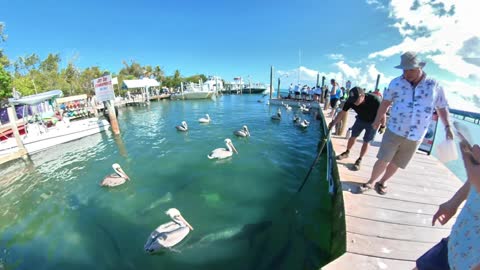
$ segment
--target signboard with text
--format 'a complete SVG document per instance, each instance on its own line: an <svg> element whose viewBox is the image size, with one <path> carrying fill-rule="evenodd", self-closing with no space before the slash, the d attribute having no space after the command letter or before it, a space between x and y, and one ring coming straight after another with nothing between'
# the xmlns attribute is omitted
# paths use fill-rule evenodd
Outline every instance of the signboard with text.
<svg viewBox="0 0 480 270"><path fill-rule="evenodd" d="M93 80L93 82L95 90L96 98L98 102L101 102L110 100L114 100L115 97L114 92L111 75L107 75Z"/></svg>

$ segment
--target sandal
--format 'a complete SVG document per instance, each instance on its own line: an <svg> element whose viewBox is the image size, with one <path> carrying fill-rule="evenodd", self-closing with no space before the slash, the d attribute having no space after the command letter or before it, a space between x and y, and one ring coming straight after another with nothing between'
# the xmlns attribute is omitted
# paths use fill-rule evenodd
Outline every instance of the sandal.
<svg viewBox="0 0 480 270"><path fill-rule="evenodd" d="M362 193L370 190L373 189L372 184L368 183L364 183L360 185L360 192L362 192Z"/></svg>
<svg viewBox="0 0 480 270"><path fill-rule="evenodd" d="M376 192L381 195L385 195L387 192L387 187L385 185L378 182L376 182L374 187Z"/></svg>

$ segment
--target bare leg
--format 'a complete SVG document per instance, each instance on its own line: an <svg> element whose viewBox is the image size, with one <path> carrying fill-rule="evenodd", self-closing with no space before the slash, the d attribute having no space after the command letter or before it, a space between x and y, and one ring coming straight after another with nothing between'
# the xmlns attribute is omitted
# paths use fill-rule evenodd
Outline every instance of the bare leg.
<svg viewBox="0 0 480 270"><path fill-rule="evenodd" d="M385 186L385 182L389 179L395 174L398 169L398 165L397 167L394 163L390 162L387 167L385 173L379 182L381 184Z"/></svg>
<svg viewBox="0 0 480 270"><path fill-rule="evenodd" d="M347 143L347 151L350 151L351 147L352 148L356 141L357 137L350 137ZM363 145L362 148L363 150Z"/></svg>
<svg viewBox="0 0 480 270"><path fill-rule="evenodd" d="M363 158L363 157L367 151L369 146L369 143L368 142L364 142L362 145L359 158Z"/></svg>
<svg viewBox="0 0 480 270"><path fill-rule="evenodd" d="M388 164L388 163L379 159L378 159L374 165L372 171L372 173L370 179L367 183L369 184L373 184L378 177L383 173L384 173Z"/></svg>

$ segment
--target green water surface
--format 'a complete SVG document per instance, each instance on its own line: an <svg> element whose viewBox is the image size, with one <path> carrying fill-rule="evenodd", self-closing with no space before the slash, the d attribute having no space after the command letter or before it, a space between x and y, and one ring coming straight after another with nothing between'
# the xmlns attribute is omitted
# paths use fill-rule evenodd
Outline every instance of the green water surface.
<svg viewBox="0 0 480 270"><path fill-rule="evenodd" d="M91 136L32 155L30 161L19 161L0 166L0 269L243 269L317 269L329 259L331 202L324 174L326 163L320 159L302 192L295 194L316 155L317 144L321 135L320 121L296 111L290 112L282 108L283 120L274 123L270 118L278 109L256 101L263 98L258 95L221 96L214 100L153 102L149 107L128 107L119 109L119 122L122 132L119 137L108 132ZM148 255L142 250L149 234L158 226L170 220L163 212L172 207L176 207L195 229L174 249L155 255ZM117 188L103 188L98 185L105 176L113 172L111 167L112 163L119 163L132 180ZM206 157L214 148L225 147L224 138L231 138L239 154L225 160L210 160ZM295 112L311 121L311 126L305 130L294 127L292 119ZM250 138L237 138L232 133L246 124L252 133ZM186 133L177 132L174 127L183 120L188 122L190 130ZM196 121L206 113L210 115L212 123L202 125Z"/></svg>

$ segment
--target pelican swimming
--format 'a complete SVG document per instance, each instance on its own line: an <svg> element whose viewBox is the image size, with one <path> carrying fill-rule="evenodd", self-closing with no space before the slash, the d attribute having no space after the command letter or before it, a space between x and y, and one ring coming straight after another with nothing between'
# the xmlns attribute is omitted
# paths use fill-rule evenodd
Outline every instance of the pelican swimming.
<svg viewBox="0 0 480 270"><path fill-rule="evenodd" d="M179 131L188 131L188 126L186 122L184 120L183 122L182 120L181 125L176 126L176 129Z"/></svg>
<svg viewBox="0 0 480 270"><path fill-rule="evenodd" d="M210 118L209 114L204 115L207 117L198 119L199 122L202 123L209 123L211 119Z"/></svg>
<svg viewBox="0 0 480 270"><path fill-rule="evenodd" d="M234 131L234 135L241 137L246 137L250 136L250 134L247 126L245 125L244 125L241 130Z"/></svg>
<svg viewBox="0 0 480 270"><path fill-rule="evenodd" d="M170 248L177 244L184 239L193 228L182 216L179 210L175 208L171 208L164 213L169 216L173 221L161 225L154 230L150 235L144 247L145 251L149 253L153 253L162 250L160 249Z"/></svg>
<svg viewBox="0 0 480 270"><path fill-rule="evenodd" d="M102 186L113 187L120 185L126 182L130 178L126 174L122 169L119 164L116 163L112 165L112 167L115 172L115 174L113 174L106 176L103 180L100 185Z"/></svg>
<svg viewBox="0 0 480 270"><path fill-rule="evenodd" d="M293 123L297 124L301 122L301 118L299 116L295 115L293 119Z"/></svg>
<svg viewBox="0 0 480 270"><path fill-rule="evenodd" d="M224 140L227 148L218 148L213 150L208 157L210 159L222 159L227 158L232 156L234 152L238 154L238 152L234 146L231 140L227 138L227 139Z"/></svg>
<svg viewBox="0 0 480 270"><path fill-rule="evenodd" d="M306 120L304 120L298 125L303 128L307 128L309 126L310 122Z"/></svg>
<svg viewBox="0 0 480 270"><path fill-rule="evenodd" d="M274 120L281 120L281 112L280 107L277 111L277 114L272 116L271 119Z"/></svg>

